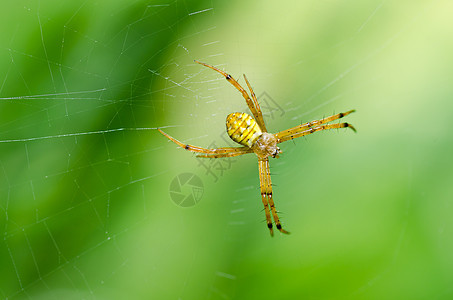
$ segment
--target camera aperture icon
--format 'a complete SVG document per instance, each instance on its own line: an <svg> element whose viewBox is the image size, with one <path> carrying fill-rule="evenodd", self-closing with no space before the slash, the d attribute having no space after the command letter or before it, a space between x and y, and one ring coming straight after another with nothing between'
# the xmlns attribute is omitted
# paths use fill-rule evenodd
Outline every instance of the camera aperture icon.
<svg viewBox="0 0 453 300"><path fill-rule="evenodd" d="M173 202L177 205L183 207L191 207L196 205L201 199L203 195L204 189L203 183L201 179L196 175L192 173L182 173L178 175L171 181L169 189L170 196Z"/></svg>

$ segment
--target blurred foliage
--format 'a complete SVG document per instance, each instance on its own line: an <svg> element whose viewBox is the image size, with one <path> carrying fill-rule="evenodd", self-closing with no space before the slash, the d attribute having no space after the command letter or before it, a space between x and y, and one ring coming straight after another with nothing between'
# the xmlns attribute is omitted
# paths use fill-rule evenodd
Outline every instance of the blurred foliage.
<svg viewBox="0 0 453 300"><path fill-rule="evenodd" d="M0 298L15 299L125 299L452 299L453 253L452 119L453 5L447 1L295 1L263 4L257 1L131 1L64 2L31 0L3 3L0 17L0 226L4 235L0 247ZM245 103L236 90L212 71L192 63L193 58L224 68L236 77L246 73L258 96L265 92L282 113L266 114L267 127L274 132L339 111L358 110L347 118L359 131L322 132L282 145L283 155L271 163L275 202L291 235L271 238L266 227L260 198L256 158L251 155L235 159L222 173L214 167L209 174L192 155L167 142L154 128L162 127L177 139L204 147L213 143L222 147L225 116L232 111L244 111ZM202 202L191 208L178 207L170 200L169 185L176 174L194 172L204 183Z"/></svg>

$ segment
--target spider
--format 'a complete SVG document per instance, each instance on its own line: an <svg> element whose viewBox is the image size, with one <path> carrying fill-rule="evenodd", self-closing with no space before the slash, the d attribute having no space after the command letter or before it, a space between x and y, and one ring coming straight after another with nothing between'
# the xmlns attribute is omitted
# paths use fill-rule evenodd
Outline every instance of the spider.
<svg viewBox="0 0 453 300"><path fill-rule="evenodd" d="M279 132L274 134L268 132L255 94L244 73L244 78L251 95L251 98L246 90L229 74L213 66L195 60L195 62L211 69L219 73L241 93L245 100L253 116L253 117L246 113L235 112L228 115L226 119L226 127L229 137L234 141L242 145L242 147L226 147L214 149L209 149L183 143L172 137L158 128L159 131L170 140L179 146L189 151L199 153L196 157L211 158L218 158L238 156L249 153L254 153L258 156L261 197L264 207L267 225L272 237L273 235L273 226L271 214L277 228L281 233L288 234L290 233L283 229L273 200L271 177L270 176L269 157L278 158L282 151L277 144L300 137L308 135L318 131L349 127L355 132L355 128L346 122L334 124L324 124L344 117L356 111L352 110L302 124Z"/></svg>

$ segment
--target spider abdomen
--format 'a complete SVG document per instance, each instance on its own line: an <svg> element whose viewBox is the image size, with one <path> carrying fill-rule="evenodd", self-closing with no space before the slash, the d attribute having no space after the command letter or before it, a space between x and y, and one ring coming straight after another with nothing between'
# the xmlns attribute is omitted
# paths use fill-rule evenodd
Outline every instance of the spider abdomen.
<svg viewBox="0 0 453 300"><path fill-rule="evenodd" d="M242 145L247 146L251 148L256 141L262 134L261 129L254 119L249 115L245 113L236 112L228 115L226 121L227 132L230 138L234 141Z"/></svg>

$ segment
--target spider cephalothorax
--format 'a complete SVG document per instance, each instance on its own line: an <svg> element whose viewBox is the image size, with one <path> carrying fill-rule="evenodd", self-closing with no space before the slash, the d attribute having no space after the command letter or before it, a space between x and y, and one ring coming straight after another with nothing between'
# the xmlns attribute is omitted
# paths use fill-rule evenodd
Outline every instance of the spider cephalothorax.
<svg viewBox="0 0 453 300"><path fill-rule="evenodd" d="M264 132L257 140L252 147L252 149L259 159L265 159L269 156L271 156L275 158L279 158L279 153L283 153L277 145L278 140L277 139L274 135L266 132Z"/></svg>
<svg viewBox="0 0 453 300"><path fill-rule="evenodd" d="M213 149L204 148L182 143L159 129L158 130L169 139L184 149L194 152L200 153L197 157L213 158L230 157L237 156L249 153L254 153L258 156L260 185L262 200L264 205L267 224L272 236L273 234L273 228L271 214L277 228L281 233L290 233L282 228L274 203L272 193L272 185L270 175L269 160L269 156L278 158L281 151L277 144L296 138L314 133L314 132L323 130L348 127L355 131L354 127L347 123L329 124L325 124L344 117L355 111L353 110L343 113L336 114L332 116L302 124L286 130L281 131L275 134L268 133L263 118L261 110L256 97L246 77L244 76L245 81L251 93L251 98L243 87L230 75L225 72L207 64L195 61L221 74L237 89L241 92L254 118L246 113L233 113L228 115L226 122L227 132L232 140L244 146L242 147L228 147Z"/></svg>

